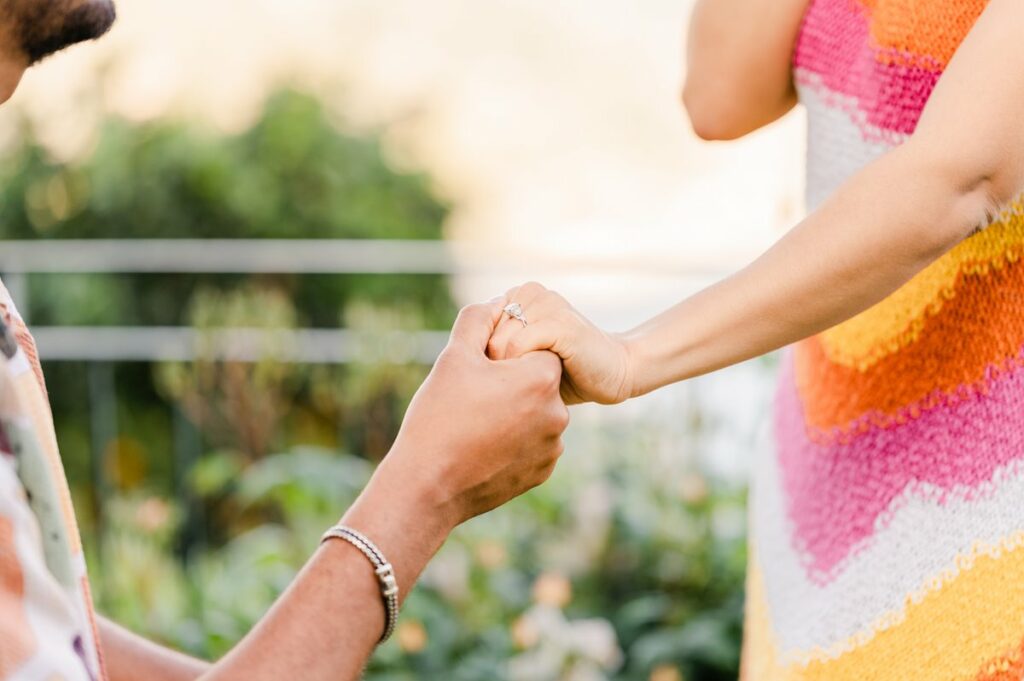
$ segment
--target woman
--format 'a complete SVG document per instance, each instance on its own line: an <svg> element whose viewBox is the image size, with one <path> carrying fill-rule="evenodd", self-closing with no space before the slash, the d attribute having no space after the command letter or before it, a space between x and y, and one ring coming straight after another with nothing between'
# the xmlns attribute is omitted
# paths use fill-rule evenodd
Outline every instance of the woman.
<svg viewBox="0 0 1024 681"><path fill-rule="evenodd" d="M1024 2L1007 0L700 0L695 13L685 101L698 134L717 139L735 138L777 119L799 100L808 109L808 217L750 266L625 334L606 334L578 315L562 298L534 283L509 292L514 305L492 339L490 353L499 358L549 348L564 359L563 396L568 400L613 403L786 346L775 417L776 453L755 465L743 676L757 679L1021 679L1024 672L1024 265L1018 260L1024 241L1020 199L1024 182Z"/></svg>

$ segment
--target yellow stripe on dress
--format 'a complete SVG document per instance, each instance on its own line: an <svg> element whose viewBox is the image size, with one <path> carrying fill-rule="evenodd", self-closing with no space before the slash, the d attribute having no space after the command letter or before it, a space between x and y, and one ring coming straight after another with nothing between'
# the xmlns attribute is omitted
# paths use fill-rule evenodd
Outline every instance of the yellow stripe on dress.
<svg viewBox="0 0 1024 681"><path fill-rule="evenodd" d="M974 556L958 558L956 568L932 585L932 589L914 600L909 596L903 613L892 613L890 625L849 644L848 651L835 656L810 652L804 662L784 663L773 633L762 575L755 557L752 561L747 585L748 611L743 678L752 681L922 681L933 679L945 681L969 681L991 670L993 662L1019 650L1024 634L1024 533L1020 533L989 552L977 551Z"/></svg>
<svg viewBox="0 0 1024 681"><path fill-rule="evenodd" d="M929 316L936 314L946 301L954 298L959 278L963 276L983 276L993 269L1002 268L1006 263L1018 260L1024 252L1024 202L1018 200L1004 214L1003 218L965 240L916 275L909 282L879 303L858 315L822 333L819 337L828 360L844 366L865 370L883 358L916 341L920 336Z"/></svg>

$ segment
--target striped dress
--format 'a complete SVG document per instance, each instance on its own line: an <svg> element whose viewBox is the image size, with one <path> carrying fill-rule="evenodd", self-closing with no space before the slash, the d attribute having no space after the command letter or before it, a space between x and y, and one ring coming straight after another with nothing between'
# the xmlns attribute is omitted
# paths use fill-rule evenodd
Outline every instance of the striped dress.
<svg viewBox="0 0 1024 681"><path fill-rule="evenodd" d="M796 346L785 355L775 413L776 452L757 461L751 503L752 527L743 677L752 681L792 680L851 681L957 680L1018 681L1024 677L1024 262L1024 212L1017 203L985 229L974 234L882 302L854 318ZM795 49L794 68L800 99L808 113L808 209L813 209L862 166L907 139L944 68L985 7L987 0L811 0Z"/></svg>

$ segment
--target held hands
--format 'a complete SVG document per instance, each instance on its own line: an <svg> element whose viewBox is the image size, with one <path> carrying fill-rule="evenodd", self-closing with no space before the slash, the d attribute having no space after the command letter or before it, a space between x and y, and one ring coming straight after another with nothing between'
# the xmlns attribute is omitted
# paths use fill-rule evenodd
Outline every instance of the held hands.
<svg viewBox="0 0 1024 681"><path fill-rule="evenodd" d="M412 401L394 446L378 470L396 494L421 494L427 499L424 512L442 515L450 527L496 507L547 480L563 450L561 436L568 423L568 412L558 393L562 370L557 356L548 352L532 352L507 362L492 361L485 355L486 346L503 314L504 298L495 302L468 306L461 311L452 331L450 341Z"/></svg>
<svg viewBox="0 0 1024 681"><path fill-rule="evenodd" d="M387 508L399 526L398 518L415 518L420 525L437 525L431 530L443 535L465 520L489 511L547 480L563 450L561 436L568 424L567 404L591 401L608 404L624 401L633 395L633 374L628 346L621 337L603 332L577 313L562 297L533 282L514 290L505 298L464 308L454 326L450 341L411 403L394 446L379 467L360 505L370 509ZM369 535L386 533L391 523L376 511L358 516ZM526 326L502 311L511 300L521 305L528 322Z"/></svg>
<svg viewBox="0 0 1024 681"><path fill-rule="evenodd" d="M621 336L604 332L581 315L561 296L532 281L508 292L507 299L520 305L526 324L506 312L487 345L487 353L490 358L498 360L514 359L541 350L548 350L559 356L564 364L560 393L567 404L586 402L613 404L625 401L635 395L634 374L629 346Z"/></svg>

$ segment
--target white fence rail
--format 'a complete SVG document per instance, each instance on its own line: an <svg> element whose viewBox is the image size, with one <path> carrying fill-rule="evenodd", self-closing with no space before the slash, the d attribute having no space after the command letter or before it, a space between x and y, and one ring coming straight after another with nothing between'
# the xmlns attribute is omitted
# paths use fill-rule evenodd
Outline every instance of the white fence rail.
<svg viewBox="0 0 1024 681"><path fill-rule="evenodd" d="M344 240L161 239L155 240L60 240L0 241L0 275L23 312L29 313L29 274L113 273L118 274L172 273L391 274L441 274L465 276L504 276L510 280L547 273L630 277L658 275L675 278L704 280L720 276L726 267L698 259L685 259L669 253L657 258L554 256L548 253L433 240ZM253 361L268 343L281 346L284 360L307 363L390 362L433 362L447 335L439 330L378 335L335 329L301 329L293 331L286 344L256 329L233 329L206 333L185 327L32 327L43 359L63 361L185 361L209 355L240 361Z"/></svg>
<svg viewBox="0 0 1024 681"><path fill-rule="evenodd" d="M189 361L205 357L253 362L270 356L283 361L316 364L376 363L432 363L448 338L447 330L371 333L342 329L297 329L289 331L240 328L202 330L186 327L121 327L40 326L32 323L29 302L30 275L88 273L127 274L258 273L307 274L445 274L463 279L476 276L513 280L552 275L600 279L613 277L615 287L638 299L637 282L652 276L672 287L680 282L704 283L723 274L731 264L681 258L668 252L656 258L604 257L556 257L546 254L435 241L367 240L274 240L0 241L0 276L28 318L44 360L84 362L87 390L80 402L88 413L90 478L97 492L93 497L94 525L101 534L105 525L104 501L111 484L107 477L106 452L119 433L116 367L125 362ZM171 404L171 438L177 494L189 494L183 475L203 453L203 435L178 407ZM203 518L192 514L186 524L187 546L205 540Z"/></svg>
<svg viewBox="0 0 1024 681"><path fill-rule="evenodd" d="M43 359L56 360L108 362L141 361L189 361L201 357L254 363L272 355L276 361L317 364L376 363L433 363L447 341L448 332L432 331L371 333L329 329L266 330L251 328L234 328L219 330L201 330L184 327L44 327L34 326L33 333Z"/></svg>
<svg viewBox="0 0 1024 681"><path fill-rule="evenodd" d="M717 276L728 267L723 263L710 263L705 259L670 253L655 257L553 255L545 251L433 240L363 239L342 240L328 239L184 239L96 240L0 241L0 273L194 273L399 274L471 274L518 273L525 271L592 273L634 275L640 273L695 277Z"/></svg>

